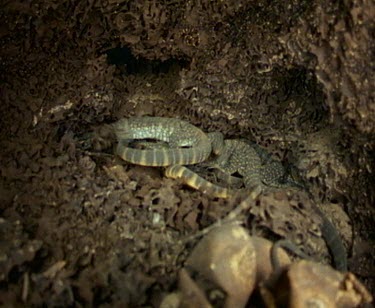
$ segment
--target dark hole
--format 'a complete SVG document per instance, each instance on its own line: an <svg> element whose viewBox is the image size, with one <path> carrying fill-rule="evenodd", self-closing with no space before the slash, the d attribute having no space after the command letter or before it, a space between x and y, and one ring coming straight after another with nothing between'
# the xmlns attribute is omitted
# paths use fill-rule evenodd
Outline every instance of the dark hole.
<svg viewBox="0 0 375 308"><path fill-rule="evenodd" d="M157 197L153 199L152 200L152 204L155 205L159 204L160 203L160 199L161 198Z"/></svg>
<svg viewBox="0 0 375 308"><path fill-rule="evenodd" d="M303 210L305 207L303 203L299 202L298 203L297 205L299 209Z"/></svg>
<svg viewBox="0 0 375 308"><path fill-rule="evenodd" d="M111 216L107 218L108 223L110 223L114 221L116 217L115 215L111 215Z"/></svg>
<svg viewBox="0 0 375 308"><path fill-rule="evenodd" d="M291 232L291 231L295 231L293 230L295 229L293 225L292 225L288 222L286 222L286 226L287 230Z"/></svg>
<svg viewBox="0 0 375 308"><path fill-rule="evenodd" d="M236 171L237 172L235 172L231 174L233 177L242 178L244 177Z"/></svg>
<svg viewBox="0 0 375 308"><path fill-rule="evenodd" d="M168 73L171 69L178 68L186 68L190 65L190 61L186 59L169 59L164 61L158 60L149 60L141 57L137 57L133 55L130 49L125 47L118 47L105 51L106 56L107 54L108 63L115 65L124 70L126 74L132 75L139 74L148 74L150 73L155 74Z"/></svg>

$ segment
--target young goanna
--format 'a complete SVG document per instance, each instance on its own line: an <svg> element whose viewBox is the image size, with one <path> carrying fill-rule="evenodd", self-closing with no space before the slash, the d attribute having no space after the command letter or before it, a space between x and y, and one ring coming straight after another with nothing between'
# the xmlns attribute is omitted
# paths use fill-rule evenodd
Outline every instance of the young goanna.
<svg viewBox="0 0 375 308"><path fill-rule="evenodd" d="M185 121L175 118L153 117L134 117L122 119L112 124L118 142L116 150L116 154L126 161L136 164L146 166L163 166L196 164L205 161L213 153L218 154L222 148L223 136L221 133L211 133L207 134L195 126ZM169 147L162 147L142 149L133 148L128 146L129 140L145 140L149 139L166 142Z"/></svg>
<svg viewBox="0 0 375 308"><path fill-rule="evenodd" d="M231 189L211 183L183 165L203 163L212 168L219 170L229 178L235 173L240 175L246 188L260 186L262 190L272 187L280 188L294 186L300 186L285 170L281 162L266 158L255 147L242 140L223 140L222 133L212 133L206 134L198 128L180 119L155 117L134 118L124 119L112 124L118 141L116 152L125 161L145 166L166 166L166 176L173 178L180 178L188 185L193 188L208 192L217 197L227 198L233 194ZM335 267L343 272L347 270L346 252L338 233L332 224L315 205L315 210L322 218L322 234L333 257ZM147 149L138 149L127 146L131 140L147 140L149 139L166 142L167 146L152 148L153 143L146 141ZM211 160L207 160L213 152L214 156Z"/></svg>
<svg viewBox="0 0 375 308"><path fill-rule="evenodd" d="M221 150L221 154L205 165L218 169L229 177L233 174L236 173L243 177L244 186L248 189L259 185L263 191L270 188L280 188L295 187L305 189L311 198L312 194L300 183L293 178L285 169L281 162L259 155L259 149L242 140L224 140L224 149ZM335 268L341 271L347 271L347 260L346 251L339 234L334 226L320 209L314 203L312 198L312 203L314 211L321 217L322 221L321 230L323 237L332 256ZM184 166L177 165L166 168L166 176L173 178L180 178L188 185L196 189L209 192L218 197L226 198L232 195L234 191L228 188L213 184Z"/></svg>

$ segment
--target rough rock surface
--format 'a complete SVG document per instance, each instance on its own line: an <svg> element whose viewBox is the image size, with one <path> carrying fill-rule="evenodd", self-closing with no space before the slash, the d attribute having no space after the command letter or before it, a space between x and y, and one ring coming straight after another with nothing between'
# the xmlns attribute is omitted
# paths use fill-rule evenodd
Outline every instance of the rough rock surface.
<svg viewBox="0 0 375 308"><path fill-rule="evenodd" d="M236 205L234 201L219 200L187 188L163 175L162 170L127 165L108 153L94 153L86 148L87 133L122 117L147 115L180 117L208 131L221 131L228 137L255 141L286 163L297 166L322 208L337 226L349 252L350 270L374 293L375 249L374 135L375 131L374 80L374 5L370 0L328 1L289 0L285 1L137 0L59 1L51 0L15 1L1 3L0 60L1 99L0 144L0 250L0 302L40 306L120 304L157 306L176 281L176 275L192 246L182 245L180 240L213 223ZM294 204L286 211L268 209L270 196L262 196L258 205L274 214L274 219L248 219L249 229L265 229L272 239L285 236L289 212L293 212L293 235L303 239L299 244L316 258L328 256L323 241L303 227L309 214ZM288 200L277 199L277 203L286 205Z"/></svg>

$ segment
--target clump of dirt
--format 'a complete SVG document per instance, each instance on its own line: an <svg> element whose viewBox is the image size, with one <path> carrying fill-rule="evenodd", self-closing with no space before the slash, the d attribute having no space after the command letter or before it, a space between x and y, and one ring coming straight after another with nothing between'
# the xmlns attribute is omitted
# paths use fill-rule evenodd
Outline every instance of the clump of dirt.
<svg viewBox="0 0 375 308"><path fill-rule="evenodd" d="M183 118L208 132L221 131L228 138L242 138L256 142L285 164L297 166L322 208L335 223L348 249L350 270L375 294L374 263L374 153L375 114L372 79L374 55L372 3L365 0L328 3L324 1L236 1L214 2L206 0L188 1L88 1L84 2L39 0L26 3L13 1L1 4L0 60L1 95L0 242L0 302L12 305L39 306L121 304L130 306L149 305L156 307L173 286L178 272L195 242L181 241L221 218L236 205L236 200L216 199L163 176L163 170L129 165L114 156L111 148L98 152L86 147L91 132L122 117L151 115ZM266 227L274 238L291 235L279 228L291 217L285 213L295 213L294 235L298 235L309 214L292 206L270 221L243 219L249 228ZM318 233L309 237L305 232L306 250L317 257L328 256L322 243ZM260 196L260 204L268 204L269 196ZM280 197L279 204L288 204L290 197ZM348 226L346 213L351 220Z"/></svg>

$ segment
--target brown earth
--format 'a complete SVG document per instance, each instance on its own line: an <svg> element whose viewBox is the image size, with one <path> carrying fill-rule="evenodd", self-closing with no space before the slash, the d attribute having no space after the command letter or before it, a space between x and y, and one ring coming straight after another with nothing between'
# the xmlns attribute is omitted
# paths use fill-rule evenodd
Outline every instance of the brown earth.
<svg viewBox="0 0 375 308"><path fill-rule="evenodd" d="M289 0L285 1L136 0L58 1L52 0L20 1L1 1L0 60L1 91L0 238L0 303L9 306L114 306L123 307L158 306L163 296L175 287L177 274L196 241L182 244L181 240L212 224L238 204L238 199L228 200L216 199L163 176L163 170L129 165L112 155L113 151L99 152L87 147L89 133L122 117L150 115L183 118L207 131L221 131L229 138L243 138L257 142L276 157L299 168L322 209L338 228L348 250L349 269L375 294L375 232L374 147L375 121L374 60L375 6L368 0L328 1ZM329 262L329 255L310 210L299 206L309 202L299 191L290 200L275 193L261 196L257 206L243 216L244 225L273 239L284 237L292 239L311 255Z"/></svg>

